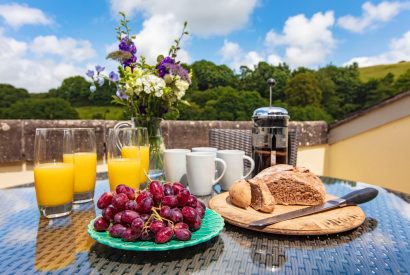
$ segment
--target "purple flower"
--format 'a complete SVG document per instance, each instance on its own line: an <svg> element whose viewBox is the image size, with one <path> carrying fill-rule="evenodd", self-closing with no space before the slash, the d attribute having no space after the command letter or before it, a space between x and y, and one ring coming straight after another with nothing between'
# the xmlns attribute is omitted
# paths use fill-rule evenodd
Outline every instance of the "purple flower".
<svg viewBox="0 0 410 275"><path fill-rule="evenodd" d="M129 67L132 69L135 67L134 63L136 63L137 59L135 55L137 51L137 49L134 43L128 36L124 36L120 41L119 46L119 50L127 52L131 54L131 58L128 59L122 62L122 64L124 68Z"/></svg>
<svg viewBox="0 0 410 275"><path fill-rule="evenodd" d="M163 65L168 73L175 76L180 76L182 80L187 81L190 85L191 83L191 81L188 70L183 67L179 64L172 64L168 63Z"/></svg>
<svg viewBox="0 0 410 275"><path fill-rule="evenodd" d="M120 50L128 52L134 55L137 51L137 49L133 41L126 36L122 38L120 42L119 47Z"/></svg>
<svg viewBox="0 0 410 275"><path fill-rule="evenodd" d="M99 77L97 81L97 82L99 86L100 87L104 85L104 78L103 77Z"/></svg>
<svg viewBox="0 0 410 275"><path fill-rule="evenodd" d="M123 94L121 90L117 90L116 92L116 96L121 99L124 100L128 99L128 96L124 94Z"/></svg>
<svg viewBox="0 0 410 275"><path fill-rule="evenodd" d="M96 91L96 87L97 86L93 85L91 86L90 87L90 92L93 93Z"/></svg>
<svg viewBox="0 0 410 275"><path fill-rule="evenodd" d="M103 67L99 65L98 64L95 68L97 72L98 73L99 73L103 71L104 71L105 67Z"/></svg>
<svg viewBox="0 0 410 275"><path fill-rule="evenodd" d="M157 67L159 74L160 77L164 77L164 75L168 73L168 71L166 67L167 64L174 64L175 62L172 58L168 56L168 57L163 58L160 63Z"/></svg>
<svg viewBox="0 0 410 275"><path fill-rule="evenodd" d="M132 56L131 58L123 62L124 69L126 67L131 67L133 69L135 66L136 60L137 62L137 58L136 56Z"/></svg>
<svg viewBox="0 0 410 275"><path fill-rule="evenodd" d="M111 71L109 75L109 79L113 82L115 82L119 81L119 75L113 71Z"/></svg>
<svg viewBox="0 0 410 275"><path fill-rule="evenodd" d="M91 78L93 78L94 74L94 71L92 70L88 70L86 73L87 76Z"/></svg>

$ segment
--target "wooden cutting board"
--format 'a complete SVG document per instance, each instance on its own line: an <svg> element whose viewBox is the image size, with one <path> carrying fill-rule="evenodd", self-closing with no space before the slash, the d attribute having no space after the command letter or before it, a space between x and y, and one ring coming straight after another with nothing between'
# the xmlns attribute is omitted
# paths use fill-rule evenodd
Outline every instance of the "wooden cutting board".
<svg viewBox="0 0 410 275"><path fill-rule="evenodd" d="M248 227L250 222L307 207L305 206L295 206L275 205L274 211L268 214L257 211L250 207L245 209L234 206L230 201L228 192L224 192L214 197L209 202L209 207L218 213L229 223L234 225L252 230L269 233L289 235L322 235L339 233L353 229L361 225L365 219L365 215L361 208L357 206L349 206L307 216L285 221L262 228L253 228ZM328 194L325 200L330 200L337 197Z"/></svg>

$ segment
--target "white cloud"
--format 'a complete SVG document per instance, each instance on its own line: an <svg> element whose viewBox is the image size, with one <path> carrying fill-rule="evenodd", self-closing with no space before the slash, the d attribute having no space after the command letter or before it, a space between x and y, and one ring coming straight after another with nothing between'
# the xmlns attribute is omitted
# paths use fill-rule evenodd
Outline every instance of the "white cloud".
<svg viewBox="0 0 410 275"><path fill-rule="evenodd" d="M362 67L375 65L378 64L384 64L395 63L403 60L410 61L410 30L401 37L397 39L392 39L389 46L389 50L386 52L378 55L372 56L367 56L357 57L353 58L344 64L347 65L356 62Z"/></svg>
<svg viewBox="0 0 410 275"><path fill-rule="evenodd" d="M285 47L285 52L284 61L294 67L303 66L310 66L319 64L324 61L329 54L330 54L336 43L330 28L334 25L335 20L332 10L324 13L319 12L313 15L311 19L306 18L306 15L300 14L295 16L289 17L285 23L282 34L279 34L272 30L267 33L265 39L265 43L268 52L273 51L278 47L282 46ZM275 60L275 56L271 56L271 60Z"/></svg>
<svg viewBox="0 0 410 275"><path fill-rule="evenodd" d="M348 30L353 32L360 33L373 26L379 22L386 22L390 20L395 17L398 13L402 11L410 8L410 1L402 2L387 2L385 1L375 5L370 2L367 2L362 5L363 14L359 17L355 17L351 15L347 15L339 18L337 23L341 27Z"/></svg>
<svg viewBox="0 0 410 275"><path fill-rule="evenodd" d="M154 15L143 22L143 28L136 36L135 42L137 46L138 54L145 56L148 62L155 62L158 55L162 54L166 55L171 45L174 45L174 40L181 34L183 25L178 23L178 22L172 14L169 14L165 16ZM185 62L189 62L190 60L188 52L181 48L178 53L178 60ZM184 41L182 41L182 46L184 45Z"/></svg>
<svg viewBox="0 0 410 275"><path fill-rule="evenodd" d="M19 41L11 37L5 36L0 28L0 83L8 83L18 87L26 88L29 92L46 92L51 88L58 87L63 79L75 75L84 75L85 69L81 64L76 63L74 59L69 61L68 60L56 61L45 55L45 54L37 58L32 54L33 50L37 50L34 42L30 43ZM91 47L90 51L94 51ZM36 41L38 37L33 40Z"/></svg>
<svg viewBox="0 0 410 275"><path fill-rule="evenodd" d="M261 61L265 60L260 54L255 51L244 52L239 45L239 44L225 40L223 46L220 50L219 53L222 55L223 61L227 62L229 66L235 70L239 70L240 66L244 65L251 69Z"/></svg>
<svg viewBox="0 0 410 275"><path fill-rule="evenodd" d="M272 65L278 65L283 62L281 58L279 58L281 57L275 54L269 54L267 58L267 62Z"/></svg>
<svg viewBox="0 0 410 275"><path fill-rule="evenodd" d="M30 49L35 53L41 56L48 54L58 55L64 59L68 60L81 61L94 57L96 54L92 46L90 41L84 40L77 40L70 37L60 39L52 35L47 36L37 36L30 45Z"/></svg>
<svg viewBox="0 0 410 275"><path fill-rule="evenodd" d="M39 9L31 8L26 5L22 5L14 3L12 4L6 4L0 5L0 15L5 21L9 25L13 27L17 28L23 25L31 24L38 25L48 25L52 23L52 20L48 17Z"/></svg>
<svg viewBox="0 0 410 275"><path fill-rule="evenodd" d="M141 12L147 18L154 16L165 16L170 14L174 16L179 22L188 21L189 25L189 29L192 33L200 36L217 35L223 35L239 29L246 25L254 8L257 4L257 0L209 0L205 1L201 0L175 0L171 2L167 0L154 0L150 1L142 0L110 0L111 5L111 9L116 15L119 11L123 11L130 16L136 12Z"/></svg>
<svg viewBox="0 0 410 275"><path fill-rule="evenodd" d="M144 16L143 28L136 36L136 44L140 54L144 55L149 62L155 61L158 54L166 54L176 38L180 35L184 21L188 21L188 31L194 35L204 37L212 35L225 35L233 31L238 30L245 26L249 20L251 14L256 5L258 0L228 0L224 1L216 0L177 0L170 2L166 0L155 0L151 1L137 0L110 0L112 13L116 14L120 11L125 12L129 17L136 13L140 13ZM186 44L186 37L183 41L178 57L182 62L188 62L190 58L188 52L184 49Z"/></svg>

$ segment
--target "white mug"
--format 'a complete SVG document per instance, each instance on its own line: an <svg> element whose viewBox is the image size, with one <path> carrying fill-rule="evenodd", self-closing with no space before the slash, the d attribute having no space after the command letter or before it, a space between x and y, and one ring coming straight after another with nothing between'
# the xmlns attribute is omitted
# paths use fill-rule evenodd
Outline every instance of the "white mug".
<svg viewBox="0 0 410 275"><path fill-rule="evenodd" d="M251 173L254 169L255 165L254 160L248 156L246 156L244 151L238 150L218 150L217 153L217 157L225 161L227 166L226 171L224 175L219 182L222 190L228 190L236 180L241 179L247 178ZM251 165L250 169L246 175L244 175L244 167L243 160L248 160Z"/></svg>
<svg viewBox="0 0 410 275"><path fill-rule="evenodd" d="M205 152L212 153L216 155L218 149L213 147L193 147L192 150L192 152Z"/></svg>
<svg viewBox="0 0 410 275"><path fill-rule="evenodd" d="M186 186L187 185L186 164L186 154L191 152L189 149L166 149L164 152L164 171L166 180L172 182L179 182Z"/></svg>
<svg viewBox="0 0 410 275"><path fill-rule="evenodd" d="M255 163L252 158L246 156L244 151L238 150L219 150L217 153L218 158L223 159L226 163L226 170L225 174L219 182L222 190L228 190L236 180L240 179L244 179L248 177L252 172L255 167ZM244 160L248 160L251 164L251 167L246 175L244 175L243 162Z"/></svg>
<svg viewBox="0 0 410 275"><path fill-rule="evenodd" d="M203 196L211 194L213 185L221 179L225 173L226 169L226 162L218 158L212 153L208 152L193 152L186 155L186 162L188 183L189 189L192 194L200 196ZM216 163L220 163L222 166L222 171L220 176L216 180L215 177Z"/></svg>

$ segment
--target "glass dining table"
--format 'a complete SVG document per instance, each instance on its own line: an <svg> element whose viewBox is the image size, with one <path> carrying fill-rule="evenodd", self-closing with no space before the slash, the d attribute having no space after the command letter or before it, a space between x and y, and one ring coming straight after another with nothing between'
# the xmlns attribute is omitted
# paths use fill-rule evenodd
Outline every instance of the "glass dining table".
<svg viewBox="0 0 410 275"><path fill-rule="evenodd" d="M100 211L93 202L76 206L72 214L62 218L48 220L39 216L33 185L0 190L0 274L30 274L35 273L60 274L104 274L108 273L123 274L174 274L178 273L233 274L269 274L273 273L294 274L380 274L388 273L401 274L410 274L410 195L395 192L378 187L379 193L378 197L372 201L361 206L367 216L365 221L359 228L346 232L332 235L316 236L287 236L255 232L233 226L227 223L220 235L205 243L177 250L156 252L137 252L118 250L96 242L87 235L87 225ZM345 181L329 178L322 178L328 193L341 196L355 189L372 186L364 183ZM95 199L109 188L107 180L97 180Z"/></svg>

